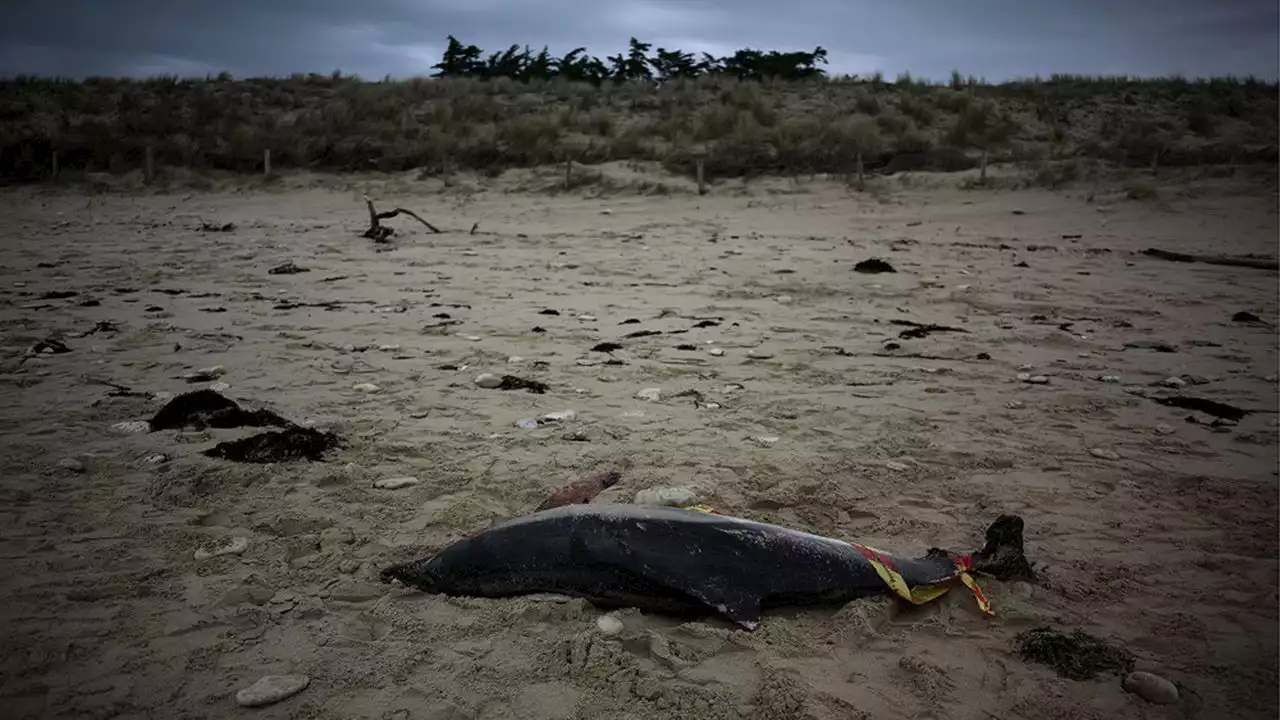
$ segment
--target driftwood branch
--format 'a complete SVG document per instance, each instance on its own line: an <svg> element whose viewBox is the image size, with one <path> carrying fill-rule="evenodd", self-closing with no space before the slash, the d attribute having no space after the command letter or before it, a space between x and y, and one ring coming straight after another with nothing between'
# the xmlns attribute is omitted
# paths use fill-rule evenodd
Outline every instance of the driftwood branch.
<svg viewBox="0 0 1280 720"><path fill-rule="evenodd" d="M1280 261L1258 258L1186 254L1168 251L1155 248L1148 248L1141 253L1155 258L1176 262L1191 263L1198 262L1208 264L1226 266L1242 267L1275 271L1280 269Z"/></svg>
<svg viewBox="0 0 1280 720"><path fill-rule="evenodd" d="M366 195L364 199L368 207L370 218L370 227L361 235L377 242L386 242L393 233L393 229L381 224L381 220L387 220L402 214L407 215L419 221L433 233L440 234L442 231L412 211L402 208L397 208L387 211L377 212L371 199Z"/></svg>

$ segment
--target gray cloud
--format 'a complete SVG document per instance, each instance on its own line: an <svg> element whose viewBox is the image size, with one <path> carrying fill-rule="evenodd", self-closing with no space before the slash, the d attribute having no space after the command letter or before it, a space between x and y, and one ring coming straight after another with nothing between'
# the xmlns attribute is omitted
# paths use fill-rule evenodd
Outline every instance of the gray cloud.
<svg viewBox="0 0 1280 720"><path fill-rule="evenodd" d="M0 74L91 75L202 75L226 70L239 77L340 70L368 77L426 75L438 60L448 33L493 52L516 42L561 53L582 45L600 57L622 51L631 35L658 46L720 55L742 47L782 50L827 47L833 73L903 72L942 80L954 69L993 80L1056 73L1162 75L1178 72L1188 75L1252 74L1272 79L1280 75L1280 13L1274 0L1090 0L1015 3L1007 0L786 0L542 0L536 3L508 0L198 0L21 0L9 3L0 32Z"/></svg>

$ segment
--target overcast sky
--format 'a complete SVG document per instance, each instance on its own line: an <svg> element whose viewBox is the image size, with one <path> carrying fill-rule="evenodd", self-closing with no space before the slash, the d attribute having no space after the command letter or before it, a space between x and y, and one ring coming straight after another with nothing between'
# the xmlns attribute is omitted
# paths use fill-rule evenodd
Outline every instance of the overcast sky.
<svg viewBox="0 0 1280 720"><path fill-rule="evenodd" d="M340 70L371 79L431 74L449 34L493 52L515 43L562 53L581 45L600 58L624 50L631 35L659 47L723 55L741 47L806 51L820 44L829 50L831 73L903 72L944 80L953 69L994 80L1055 73L1158 75L1180 73L1189 76L1233 74L1277 78L1280 24L1277 0L600 0L142 0L8 0L0 28L0 75L201 75L227 71L238 77Z"/></svg>

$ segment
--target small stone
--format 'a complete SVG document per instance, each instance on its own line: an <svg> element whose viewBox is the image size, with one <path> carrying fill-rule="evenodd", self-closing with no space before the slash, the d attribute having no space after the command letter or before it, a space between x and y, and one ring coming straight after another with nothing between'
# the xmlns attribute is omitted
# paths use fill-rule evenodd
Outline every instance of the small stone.
<svg viewBox="0 0 1280 720"><path fill-rule="evenodd" d="M482 373L475 378L475 384L481 388L490 389L496 389L502 385L502 379L497 375L490 373Z"/></svg>
<svg viewBox="0 0 1280 720"><path fill-rule="evenodd" d="M708 351L711 356L719 357L725 355L725 350L721 348L713 348Z"/></svg>
<svg viewBox="0 0 1280 720"><path fill-rule="evenodd" d="M1120 455L1114 451L1102 448L1094 448L1089 450L1091 455L1098 458L1108 460L1120 460Z"/></svg>
<svg viewBox="0 0 1280 720"><path fill-rule="evenodd" d="M542 420L546 422L561 422L570 421L576 418L576 412L572 410L566 410L564 411L560 411L548 413L543 416Z"/></svg>
<svg viewBox="0 0 1280 720"><path fill-rule="evenodd" d="M262 677L251 685L238 691L236 695L236 703L241 707L247 708L260 707L276 703L298 694L308 687L311 679L305 675L273 675Z"/></svg>
<svg viewBox="0 0 1280 720"><path fill-rule="evenodd" d="M358 383L352 386L352 390L357 392L369 394L378 393L381 389L381 387L373 383L369 383Z"/></svg>
<svg viewBox="0 0 1280 720"><path fill-rule="evenodd" d="M1181 388L1187 385L1187 382L1181 378L1171 376L1160 381L1160 385L1170 388Z"/></svg>
<svg viewBox="0 0 1280 720"><path fill-rule="evenodd" d="M467 341L476 342L481 341L482 338L479 336L472 335L468 336L466 336Z"/></svg>
<svg viewBox="0 0 1280 720"><path fill-rule="evenodd" d="M359 562L354 560L345 560L339 563L338 568L339 572L346 574L353 574L359 570L360 566Z"/></svg>
<svg viewBox="0 0 1280 720"><path fill-rule="evenodd" d="M219 393L225 392L230 389L230 385L225 382L214 382L209 385L208 388L211 391Z"/></svg>
<svg viewBox="0 0 1280 720"><path fill-rule="evenodd" d="M1050 381L1048 377L1043 375L1032 375L1025 381L1030 384L1035 384L1044 385L1049 383Z"/></svg>
<svg viewBox="0 0 1280 720"><path fill-rule="evenodd" d="M610 215L612 214L612 210L608 209L604 209L600 210L600 215Z"/></svg>
<svg viewBox="0 0 1280 720"><path fill-rule="evenodd" d="M784 304L788 304L793 301L793 297L788 295L779 295L774 298L777 303Z"/></svg>
<svg viewBox="0 0 1280 720"><path fill-rule="evenodd" d="M770 447L777 443L781 438L777 436L756 436L751 438L753 442L764 447Z"/></svg>
<svg viewBox="0 0 1280 720"><path fill-rule="evenodd" d="M1154 429L1155 432L1160 435L1167 435L1172 434L1175 430L1172 426L1165 424L1158 424Z"/></svg>
<svg viewBox="0 0 1280 720"><path fill-rule="evenodd" d="M58 461L57 467L62 470L75 473L82 473L86 471L85 465L79 459L68 457Z"/></svg>
<svg viewBox="0 0 1280 720"><path fill-rule="evenodd" d="M170 458L164 454L153 454L145 457L143 461L148 464L156 465L166 463Z"/></svg>
<svg viewBox="0 0 1280 720"><path fill-rule="evenodd" d="M1098 377L1098 380L1104 383L1113 384L1118 384L1121 382L1121 378L1119 376L1111 375L1102 375Z"/></svg>
<svg viewBox="0 0 1280 720"><path fill-rule="evenodd" d="M1030 373L1025 372L1021 372L1015 376L1016 380L1024 383L1029 382L1032 376Z"/></svg>
<svg viewBox="0 0 1280 720"><path fill-rule="evenodd" d="M746 352L748 358L755 359L770 359L774 357L773 353L766 350L758 349L751 349Z"/></svg>
<svg viewBox="0 0 1280 720"><path fill-rule="evenodd" d="M539 427L537 420L526 418L516 421L515 425L522 429L535 429Z"/></svg>
<svg viewBox="0 0 1280 720"><path fill-rule="evenodd" d="M1142 698L1150 703L1164 705L1177 703L1179 698L1178 688L1171 682L1166 679L1152 673L1140 671L1135 671L1126 676L1122 682L1123 689Z"/></svg>
<svg viewBox="0 0 1280 720"><path fill-rule="evenodd" d="M1018 400L1011 400L1006 403L1005 407L1009 409L1015 409L1013 410L1021 409L1025 408L1025 402Z"/></svg>
<svg viewBox="0 0 1280 720"><path fill-rule="evenodd" d="M593 322L597 320L596 316L589 314L581 314L576 318L583 321Z"/></svg>
<svg viewBox="0 0 1280 720"><path fill-rule="evenodd" d="M653 505L679 507L686 507L698 503L698 496L693 490L683 487L658 487L639 491L634 498L634 503L641 505Z"/></svg>
<svg viewBox="0 0 1280 720"><path fill-rule="evenodd" d="M1023 364L1016 369L1021 372L1028 372L1033 370L1033 366L1029 364Z"/></svg>
<svg viewBox="0 0 1280 720"><path fill-rule="evenodd" d="M116 423L111 426L112 429L123 434L134 434L146 432L150 431L150 424L146 421L127 421Z"/></svg>
<svg viewBox="0 0 1280 720"><path fill-rule="evenodd" d="M416 485L420 482L418 478L409 476L401 476L399 477L391 477L378 479L373 482L373 486L378 489L385 489L390 490L399 489Z"/></svg>
<svg viewBox="0 0 1280 720"><path fill-rule="evenodd" d="M637 392L635 397L638 399L645 400L651 402L656 402L662 400L662 390L659 388L646 388Z"/></svg>
<svg viewBox="0 0 1280 720"><path fill-rule="evenodd" d="M198 549L194 552L194 559L200 561L206 560L216 557L227 555L238 555L242 553L247 549L249 544L247 538L241 537L233 537L225 544L209 549L202 548Z"/></svg>
<svg viewBox="0 0 1280 720"><path fill-rule="evenodd" d="M588 442L589 438L587 432L580 429L567 432L562 435L562 440L572 442Z"/></svg>
<svg viewBox="0 0 1280 720"><path fill-rule="evenodd" d="M378 347L379 351L386 352L398 352L401 348L401 346L397 344L383 344Z"/></svg>
<svg viewBox="0 0 1280 720"><path fill-rule="evenodd" d="M511 364L517 364L523 362L525 358L518 356L509 357L507 362Z"/></svg>
<svg viewBox="0 0 1280 720"><path fill-rule="evenodd" d="M703 403L702 407L708 409L719 409L723 406L721 404L714 402L708 402L704 404Z"/></svg>
<svg viewBox="0 0 1280 720"><path fill-rule="evenodd" d="M624 630L624 623L612 614L606 614L599 617L597 621L597 626L602 635L609 637L613 637L618 635Z"/></svg>
<svg viewBox="0 0 1280 720"><path fill-rule="evenodd" d="M886 461L884 464L885 467L892 470L901 472L909 470L910 466L904 463L896 461Z"/></svg>

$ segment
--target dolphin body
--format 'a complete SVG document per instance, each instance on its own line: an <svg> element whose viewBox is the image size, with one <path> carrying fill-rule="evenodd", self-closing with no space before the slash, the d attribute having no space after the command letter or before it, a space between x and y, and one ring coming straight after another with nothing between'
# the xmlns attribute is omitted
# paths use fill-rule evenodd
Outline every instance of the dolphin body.
<svg viewBox="0 0 1280 720"><path fill-rule="evenodd" d="M718 614L750 631L758 625L764 607L844 602L869 595L894 593L860 546L783 527L723 515L667 507L618 504L583 504L557 508L514 519L452 544L431 557L381 570L382 582L396 581L429 592L454 596L503 597L545 592L584 598L601 607L636 607L646 611L685 614ZM1018 516L1001 516L987 529L985 546L967 557L933 549L919 559L900 559L879 553L878 557L892 564L910 589L956 583L961 565L1002 578L1034 577L1023 551L1023 521Z"/></svg>

